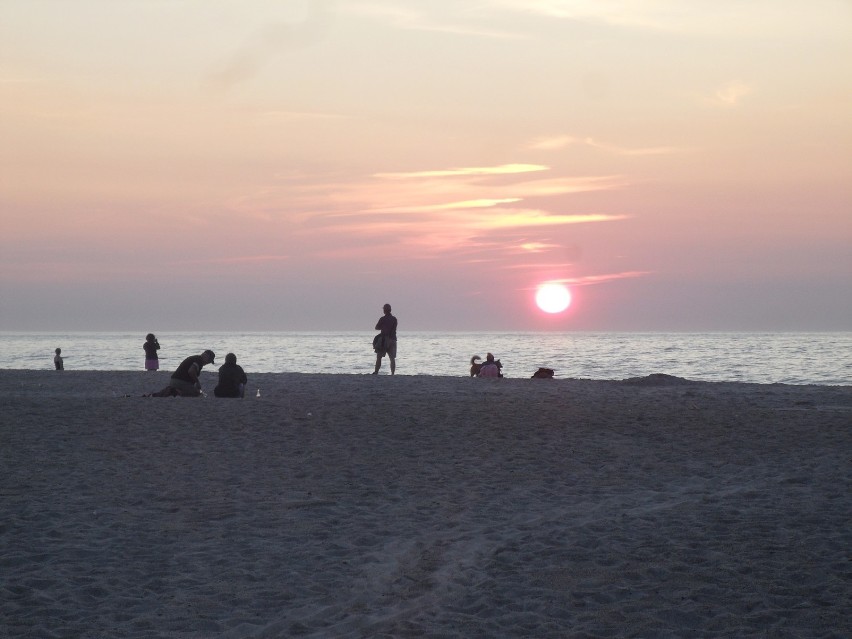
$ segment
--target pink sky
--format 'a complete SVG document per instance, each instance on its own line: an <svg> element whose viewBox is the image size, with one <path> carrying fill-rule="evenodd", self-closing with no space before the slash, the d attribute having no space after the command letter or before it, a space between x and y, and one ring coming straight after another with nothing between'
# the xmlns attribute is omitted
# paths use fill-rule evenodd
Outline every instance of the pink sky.
<svg viewBox="0 0 852 639"><path fill-rule="evenodd" d="M497 0L231 2L132 0L5 0L0 9L0 330L370 330L388 301L407 330L852 330L852 4L839 0L748 2ZM535 287L548 280L568 284L574 301L566 312L547 316L534 306Z"/></svg>

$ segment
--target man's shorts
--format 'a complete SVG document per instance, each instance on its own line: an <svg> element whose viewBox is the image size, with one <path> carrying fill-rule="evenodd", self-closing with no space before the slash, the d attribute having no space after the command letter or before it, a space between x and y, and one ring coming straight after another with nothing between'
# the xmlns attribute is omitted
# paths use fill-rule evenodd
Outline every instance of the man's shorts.
<svg viewBox="0 0 852 639"><path fill-rule="evenodd" d="M394 339L385 337L383 344L384 350L379 353L383 357L386 353L390 358L394 359L396 358L397 350L397 341Z"/></svg>

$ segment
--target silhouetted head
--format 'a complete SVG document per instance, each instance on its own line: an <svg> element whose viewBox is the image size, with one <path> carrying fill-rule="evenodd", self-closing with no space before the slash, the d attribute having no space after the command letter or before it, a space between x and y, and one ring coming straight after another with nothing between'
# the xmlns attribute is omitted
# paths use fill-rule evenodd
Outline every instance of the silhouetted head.
<svg viewBox="0 0 852 639"><path fill-rule="evenodd" d="M55 352L58 356L61 352L61 348L56 348L55 351Z"/></svg>
<svg viewBox="0 0 852 639"><path fill-rule="evenodd" d="M228 353L225 357L225 363L228 364L234 364L234 366L237 362L237 358L235 354L233 353Z"/></svg>
<svg viewBox="0 0 852 639"><path fill-rule="evenodd" d="M494 360L494 355L489 352L488 354L487 352L486 361L489 362L493 362Z"/></svg>
<svg viewBox="0 0 852 639"><path fill-rule="evenodd" d="M151 342L156 340L155 335L152 333L150 333L146 335L146 341Z"/></svg>
<svg viewBox="0 0 852 639"><path fill-rule="evenodd" d="M202 356L204 358L207 360L207 363L214 363L215 353L211 350L207 350L203 351Z"/></svg>
<svg viewBox="0 0 852 639"><path fill-rule="evenodd" d="M391 312L391 305L386 303L383 307L384 314L390 314Z"/></svg>

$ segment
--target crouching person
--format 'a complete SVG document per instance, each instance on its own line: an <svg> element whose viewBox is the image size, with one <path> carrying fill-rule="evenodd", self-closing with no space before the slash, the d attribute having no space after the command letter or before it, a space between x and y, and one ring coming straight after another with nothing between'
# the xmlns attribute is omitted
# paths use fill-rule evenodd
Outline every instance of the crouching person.
<svg viewBox="0 0 852 639"><path fill-rule="evenodd" d="M168 386L158 392L150 394L154 397L171 397L175 396L188 397L198 397L201 393L201 387L199 376L204 365L214 363L215 353L208 349L201 354L188 357L184 359L176 370L171 376Z"/></svg>

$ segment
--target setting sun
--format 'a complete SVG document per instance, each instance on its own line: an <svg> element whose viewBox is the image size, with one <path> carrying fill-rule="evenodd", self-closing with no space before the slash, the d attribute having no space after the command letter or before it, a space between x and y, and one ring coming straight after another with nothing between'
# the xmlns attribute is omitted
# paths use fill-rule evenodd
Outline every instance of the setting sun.
<svg viewBox="0 0 852 639"><path fill-rule="evenodd" d="M546 283L539 286L536 295L536 303L541 310L548 313L558 313L567 309L571 302L571 295L569 290L564 285L556 283Z"/></svg>

